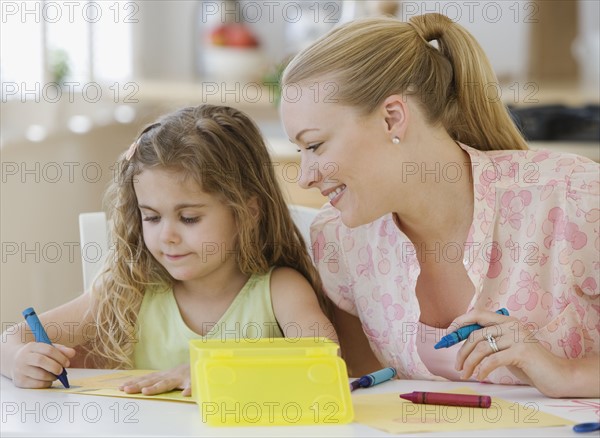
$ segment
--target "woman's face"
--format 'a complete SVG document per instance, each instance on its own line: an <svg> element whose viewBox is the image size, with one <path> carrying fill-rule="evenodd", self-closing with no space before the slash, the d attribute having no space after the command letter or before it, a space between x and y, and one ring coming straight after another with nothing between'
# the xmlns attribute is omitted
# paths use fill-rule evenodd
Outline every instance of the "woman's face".
<svg viewBox="0 0 600 438"><path fill-rule="evenodd" d="M390 188L386 186L385 167L387 146L391 144L391 138L386 129L386 120L377 110L371 115L363 116L354 108L336 103L335 82L320 82L290 90L287 97L285 88L281 105L281 114L285 130L290 140L298 146L301 156L301 172L299 184L303 189L316 188L324 195L328 197L332 205L340 211L343 223L350 228L368 223L389 212Z"/></svg>

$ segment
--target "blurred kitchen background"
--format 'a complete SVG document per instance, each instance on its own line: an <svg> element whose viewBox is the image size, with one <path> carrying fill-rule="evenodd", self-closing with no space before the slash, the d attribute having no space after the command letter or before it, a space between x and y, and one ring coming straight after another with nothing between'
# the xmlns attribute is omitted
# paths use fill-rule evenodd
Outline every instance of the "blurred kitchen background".
<svg viewBox="0 0 600 438"><path fill-rule="evenodd" d="M3 326L20 319L21 309L33 305L41 312L81 294L82 284L78 223L79 213L102 210L102 194L113 174L115 158L133 141L142 126L161 114L182 106L209 103L228 104L246 111L259 123L271 149L276 171L290 202L317 207L325 201L318 192L297 189L298 155L282 131L277 110L277 75L285 59L339 23L367 15L392 14L404 20L428 12L442 12L466 27L480 42L497 72L499 84L489 84L489 96L501 98L510 108L533 148L547 148L577 153L599 161L599 102L600 10L598 1L321 1L72 1L2 2L0 70L1 87L1 234L2 248L1 283L1 319ZM92 247L86 256L95 259Z"/></svg>

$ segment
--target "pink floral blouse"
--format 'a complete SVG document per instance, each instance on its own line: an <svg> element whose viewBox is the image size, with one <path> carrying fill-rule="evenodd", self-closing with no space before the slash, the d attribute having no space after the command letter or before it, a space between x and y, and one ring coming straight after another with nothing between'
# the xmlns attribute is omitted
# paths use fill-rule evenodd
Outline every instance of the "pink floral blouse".
<svg viewBox="0 0 600 438"><path fill-rule="evenodd" d="M473 220L465 247L463 263L475 288L475 294L466 312L474 307L494 311L503 307L533 330L536 337L553 353L562 357L577 358L600 353L600 335L599 255L600 249L600 181L598 164L580 156L544 151L499 151L483 152L461 144L470 156L475 196ZM369 224L352 229L343 226L337 209L326 203L311 227L314 258L323 280L326 292L339 308L360 318L372 349L382 364L396 368L401 379L445 380L429 371L417 353L417 330L420 313L415 288L420 269L412 243L396 226L390 213ZM512 384L522 383L505 368L499 368L489 375L488 382ZM440 254L449 258L457 253L450 248L440 248Z"/></svg>

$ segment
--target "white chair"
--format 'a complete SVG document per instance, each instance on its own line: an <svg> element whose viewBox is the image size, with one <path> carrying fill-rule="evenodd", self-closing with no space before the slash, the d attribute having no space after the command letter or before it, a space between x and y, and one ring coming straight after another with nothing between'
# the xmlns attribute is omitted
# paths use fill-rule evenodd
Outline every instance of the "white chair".
<svg viewBox="0 0 600 438"><path fill-rule="evenodd" d="M80 241L82 260L84 291L87 291L90 287L94 278L99 272L102 267L109 250L107 220L104 212L93 212L79 214ZM295 205L290 205L289 207L292 218L299 229L308 247L310 248L310 226L319 210L318 209Z"/></svg>
<svg viewBox="0 0 600 438"><path fill-rule="evenodd" d="M310 227L317 214L319 211L319 209L312 208L298 205L290 205L289 207L290 213L294 222L299 229L305 241L310 253L310 248L311 244L310 237Z"/></svg>
<svg viewBox="0 0 600 438"><path fill-rule="evenodd" d="M83 213L79 215L80 246L81 250L83 275L84 291L87 291L90 287L94 278L99 272L108 253L108 229L106 216L104 212L93 212L91 213Z"/></svg>

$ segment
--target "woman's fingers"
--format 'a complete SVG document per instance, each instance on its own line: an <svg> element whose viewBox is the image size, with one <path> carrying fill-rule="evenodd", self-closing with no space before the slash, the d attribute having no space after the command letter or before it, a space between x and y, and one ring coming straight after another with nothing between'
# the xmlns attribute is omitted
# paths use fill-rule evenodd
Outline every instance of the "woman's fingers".
<svg viewBox="0 0 600 438"><path fill-rule="evenodd" d="M473 375L474 370L483 360L502 351L510 347L510 338L499 335L495 336L488 331L489 327L475 331L469 337L458 353L456 366L457 372L462 370L461 377L466 379Z"/></svg>
<svg viewBox="0 0 600 438"><path fill-rule="evenodd" d="M492 336L496 340L496 344L508 328L508 324L504 324L502 325L497 325L484 327L471 333L465 341L457 353L455 368L458 371L462 370L465 366L465 362L475 351L477 349L475 356L481 358L481 356L492 351L486 336ZM480 345L483 341L486 345ZM475 359L471 358L471 362ZM502 341L505 343L506 339Z"/></svg>

